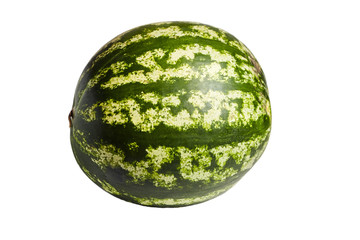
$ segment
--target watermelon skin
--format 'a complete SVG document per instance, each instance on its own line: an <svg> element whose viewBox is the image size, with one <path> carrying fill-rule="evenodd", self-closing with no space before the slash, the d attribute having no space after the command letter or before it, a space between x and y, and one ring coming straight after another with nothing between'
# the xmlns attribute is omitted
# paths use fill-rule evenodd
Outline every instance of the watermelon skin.
<svg viewBox="0 0 360 240"><path fill-rule="evenodd" d="M264 151L269 139L271 127L271 110L268 89L263 71L252 53L232 35L220 29L204 24L189 22L164 22L137 27L116 37L100 49L92 58L83 71L76 88L72 110L69 116L71 132L70 136L73 153L83 172L96 184L109 193L121 199L145 206L164 207L175 207L186 206L203 202L213 198L227 191L255 164Z"/></svg>

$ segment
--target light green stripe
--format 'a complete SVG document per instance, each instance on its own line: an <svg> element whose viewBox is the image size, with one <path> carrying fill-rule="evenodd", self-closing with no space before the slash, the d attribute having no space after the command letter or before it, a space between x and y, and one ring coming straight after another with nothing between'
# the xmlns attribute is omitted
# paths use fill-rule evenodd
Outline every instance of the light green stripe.
<svg viewBox="0 0 360 240"><path fill-rule="evenodd" d="M144 29L144 34L140 34L136 35L129 39L125 41L121 41L121 40L127 32L124 33L118 36L110 42L111 47L97 56L94 62L95 63L101 59L106 57L109 54L117 50L126 48L132 44L142 42L154 38L165 37L174 39L186 36L195 37L200 37L206 39L216 40L224 43L228 42L228 40L225 35L225 34L221 32L219 33L206 26L202 25L194 25L189 27L195 31L183 31L180 26L176 26L160 27L148 32Z"/></svg>
<svg viewBox="0 0 360 240"><path fill-rule="evenodd" d="M161 67L155 68L149 71L139 70L133 71L125 75L114 76L100 86L104 89L113 89L129 84L135 83L148 84L155 83L161 80L161 81L165 82L174 83L176 78L182 78L187 81L198 78L199 72L195 70L188 64L183 64L176 68L172 68L162 69Z"/></svg>
<svg viewBox="0 0 360 240"><path fill-rule="evenodd" d="M132 98L128 98L118 101L112 99L99 103L93 105L79 112L85 120L90 121L96 120L95 109L100 106L103 115L102 119L106 124L115 125L122 125L130 122L140 131L149 133L153 131L161 124L180 130L186 130L200 127L208 131L226 125L234 127L239 126L251 125L253 122L258 120L261 116L270 115L270 102L261 94L259 94L260 104L254 105L257 101L252 93L235 90L225 92L209 90L206 94L201 91L191 91L186 102L191 104L195 109L192 113L185 109L181 110L177 114L173 114L171 110L171 106L180 106L182 103L179 97L186 95L185 91L169 94L164 96L153 93L145 93L139 94ZM226 120L221 115L225 110L229 114ZM151 107L144 108L142 101L149 103ZM242 105L238 104L241 99Z"/></svg>
<svg viewBox="0 0 360 240"><path fill-rule="evenodd" d="M74 130L73 135L75 140L80 146L91 158L91 160L101 168L111 167L112 168L121 168L127 171L132 178L134 183L141 183L147 180L151 180L155 186L169 188L177 187L177 178L172 174L167 174L159 173L165 163L172 163L176 156L180 158L180 173L182 178L194 182L203 181L207 182L214 181L221 182L238 173L239 169L229 168L224 168L226 162L233 158L240 167L242 171L249 169L253 166L254 162L259 158L266 146L259 150L260 145L267 139L270 130L269 128L263 136L258 136L247 141L222 145L208 149L206 145L189 148L182 146L175 147L159 146L155 148L151 146L146 148L146 155L144 159L139 159L133 164L125 161L125 157L124 150L117 148L110 144L104 144L98 143L92 146L87 143L85 134L78 130ZM131 143L127 150L137 152L138 149L133 147L137 143ZM258 149L258 153L251 157L252 149ZM213 156L216 160L217 166L211 166Z"/></svg>
<svg viewBox="0 0 360 240"><path fill-rule="evenodd" d="M109 183L107 181L98 179L97 177L93 175L84 167L81 168L89 178L94 182L100 184L103 189L109 193L121 197L126 197L131 199L139 204L147 206L162 206L160 205L166 206L189 205L198 203L206 201L211 199L223 193L231 188L234 184L229 185L219 190L214 191L206 195L198 197L184 198L177 198L179 199L171 198L166 198L160 199L162 198L146 197L137 197L128 193L120 192L116 189Z"/></svg>
<svg viewBox="0 0 360 240"><path fill-rule="evenodd" d="M113 89L127 84L134 83L150 84L158 81L173 82L175 78L182 78L186 80L213 81L224 83L230 78L240 79L236 71L236 58L226 51L220 51L215 49L210 46L202 46L198 44L189 44L175 49L169 53L169 58L166 60L169 65L175 65L180 59L184 58L188 60L193 60L197 54L207 55L212 62L200 67L194 67L187 63L184 63L179 66L175 67L162 68L157 61L165 56L165 52L160 49L156 49L148 51L136 58L138 64L149 69L148 71L140 70L133 71L125 75L119 75L114 72L114 77L100 86L103 88L108 88ZM222 63L226 63L226 67L221 66ZM95 80L99 79L99 75L93 79ZM100 77L104 74L100 71Z"/></svg>
<svg viewBox="0 0 360 240"><path fill-rule="evenodd" d="M118 191L117 191L115 187L114 187L109 183L107 181L98 179L96 176L91 174L89 170L88 170L83 166L81 166L81 167L84 172L89 178L90 179L94 182L100 184L102 188L106 191L111 194L117 195L121 195L122 194Z"/></svg>
<svg viewBox="0 0 360 240"><path fill-rule="evenodd" d="M169 58L167 61L170 64L176 64L179 59L184 58L188 60L194 60L196 54L200 54L205 55L210 57L210 59L219 63L223 62L230 63L233 65L237 62L236 61L235 59L228 51L222 50L221 51L216 49L211 46L207 45L200 45L196 43L194 44L187 44L175 49L170 53Z"/></svg>
<svg viewBox="0 0 360 240"><path fill-rule="evenodd" d="M219 190L214 191L206 195L200 197L184 198L162 198L164 199L150 197L146 198L137 197L129 195L133 200L142 205L149 206L183 206L195 204L203 202L211 199L225 192L231 188L234 184L225 187Z"/></svg>

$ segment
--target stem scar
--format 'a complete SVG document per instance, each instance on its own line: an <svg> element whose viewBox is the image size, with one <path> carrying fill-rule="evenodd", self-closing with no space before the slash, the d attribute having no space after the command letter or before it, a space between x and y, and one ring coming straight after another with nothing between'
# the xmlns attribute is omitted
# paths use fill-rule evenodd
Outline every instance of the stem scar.
<svg viewBox="0 0 360 240"><path fill-rule="evenodd" d="M68 117L69 125L70 129L72 126L72 120L74 116L73 109L72 109L69 114Z"/></svg>

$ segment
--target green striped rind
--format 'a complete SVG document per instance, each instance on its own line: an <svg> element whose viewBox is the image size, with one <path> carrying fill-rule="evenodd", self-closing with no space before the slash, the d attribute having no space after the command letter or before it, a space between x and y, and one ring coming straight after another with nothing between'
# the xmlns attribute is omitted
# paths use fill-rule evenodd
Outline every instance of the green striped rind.
<svg viewBox="0 0 360 240"><path fill-rule="evenodd" d="M172 22L148 25L137 28L120 35L101 48L85 68L78 83L74 100L71 133L71 141L73 150L78 163L89 178L106 191L122 199L144 205L167 207L185 206L208 200L224 192L239 180L258 160L265 149L269 137L271 125L271 110L265 78L260 66L250 51L240 42L227 32L206 25L186 22Z"/></svg>

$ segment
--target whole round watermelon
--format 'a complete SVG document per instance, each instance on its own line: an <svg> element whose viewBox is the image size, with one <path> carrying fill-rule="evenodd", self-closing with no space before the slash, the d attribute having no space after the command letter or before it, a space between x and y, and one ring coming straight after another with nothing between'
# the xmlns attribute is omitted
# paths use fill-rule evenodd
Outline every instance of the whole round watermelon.
<svg viewBox="0 0 360 240"><path fill-rule="evenodd" d="M219 195L231 188L255 163L265 150L269 137L271 126L271 110L267 86L264 74L258 62L246 46L226 31L207 25L189 22L163 22L138 27L119 35L102 47L88 63L78 81L72 109L69 116L72 150L79 165L85 174L96 184L109 193L121 199L146 206L169 207L185 206L203 202Z"/></svg>

